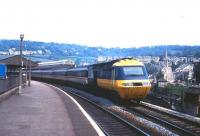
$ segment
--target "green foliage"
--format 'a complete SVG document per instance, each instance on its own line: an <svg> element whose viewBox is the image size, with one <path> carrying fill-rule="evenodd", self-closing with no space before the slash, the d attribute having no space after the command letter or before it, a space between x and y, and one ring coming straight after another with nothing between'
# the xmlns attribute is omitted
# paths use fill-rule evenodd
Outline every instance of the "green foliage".
<svg viewBox="0 0 200 136"><path fill-rule="evenodd" d="M166 87L167 92L172 94L173 96L173 94L181 96L181 94L184 89L184 87L180 85L176 84L168 84Z"/></svg>
<svg viewBox="0 0 200 136"><path fill-rule="evenodd" d="M156 78L157 79L163 79L164 77L164 75L161 70L160 70L157 75Z"/></svg>

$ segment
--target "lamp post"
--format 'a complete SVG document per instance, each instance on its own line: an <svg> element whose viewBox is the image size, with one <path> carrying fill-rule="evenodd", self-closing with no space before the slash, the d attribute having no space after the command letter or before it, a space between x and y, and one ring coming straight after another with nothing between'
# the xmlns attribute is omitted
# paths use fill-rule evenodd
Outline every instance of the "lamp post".
<svg viewBox="0 0 200 136"><path fill-rule="evenodd" d="M32 64L31 59L30 57L28 63L29 61L29 74L28 78L29 76L28 82L28 86L32 85L31 84L31 68Z"/></svg>
<svg viewBox="0 0 200 136"><path fill-rule="evenodd" d="M27 76L28 73L28 69L27 71L28 67L28 61L29 61L26 57L26 85L28 80L28 74Z"/></svg>
<svg viewBox="0 0 200 136"><path fill-rule="evenodd" d="M22 68L23 64L22 57L22 46L23 42L24 34L20 34L20 65L19 78L19 89L18 94L21 94L22 90Z"/></svg>

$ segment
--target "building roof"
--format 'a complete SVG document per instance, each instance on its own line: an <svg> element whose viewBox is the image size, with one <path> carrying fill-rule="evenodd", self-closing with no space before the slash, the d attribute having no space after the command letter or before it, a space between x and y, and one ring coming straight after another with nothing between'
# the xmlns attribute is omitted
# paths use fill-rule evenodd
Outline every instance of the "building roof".
<svg viewBox="0 0 200 136"><path fill-rule="evenodd" d="M10 56L0 56L0 63L8 65L19 66L20 66L21 62L20 64L20 55L12 55ZM27 59L24 57L22 57L23 65L26 66L24 65L28 64L28 59ZM32 61L31 62L31 66L37 66L38 64Z"/></svg>
<svg viewBox="0 0 200 136"><path fill-rule="evenodd" d="M16 56L14 55L0 55L0 61L8 58L11 57Z"/></svg>

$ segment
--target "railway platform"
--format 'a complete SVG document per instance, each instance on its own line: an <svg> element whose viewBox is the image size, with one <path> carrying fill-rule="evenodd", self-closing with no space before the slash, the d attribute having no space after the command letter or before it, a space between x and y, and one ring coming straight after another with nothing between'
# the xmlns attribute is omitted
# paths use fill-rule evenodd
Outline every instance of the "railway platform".
<svg viewBox="0 0 200 136"><path fill-rule="evenodd" d="M18 95L14 95L4 101L0 102L0 136L74 136L78 135L85 136L89 136L102 135L103 133L95 123L81 107L71 98L64 93L60 90L51 86L36 81L32 81L31 87L26 87L22 90L22 94ZM65 96L65 99L61 98Z"/></svg>

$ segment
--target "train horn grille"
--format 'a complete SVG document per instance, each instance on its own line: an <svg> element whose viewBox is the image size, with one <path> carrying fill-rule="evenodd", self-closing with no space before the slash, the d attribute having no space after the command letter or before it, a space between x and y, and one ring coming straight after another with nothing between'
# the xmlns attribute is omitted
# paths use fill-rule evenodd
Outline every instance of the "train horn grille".
<svg viewBox="0 0 200 136"><path fill-rule="evenodd" d="M142 83L140 82L136 83L133 83L133 86L142 86Z"/></svg>

